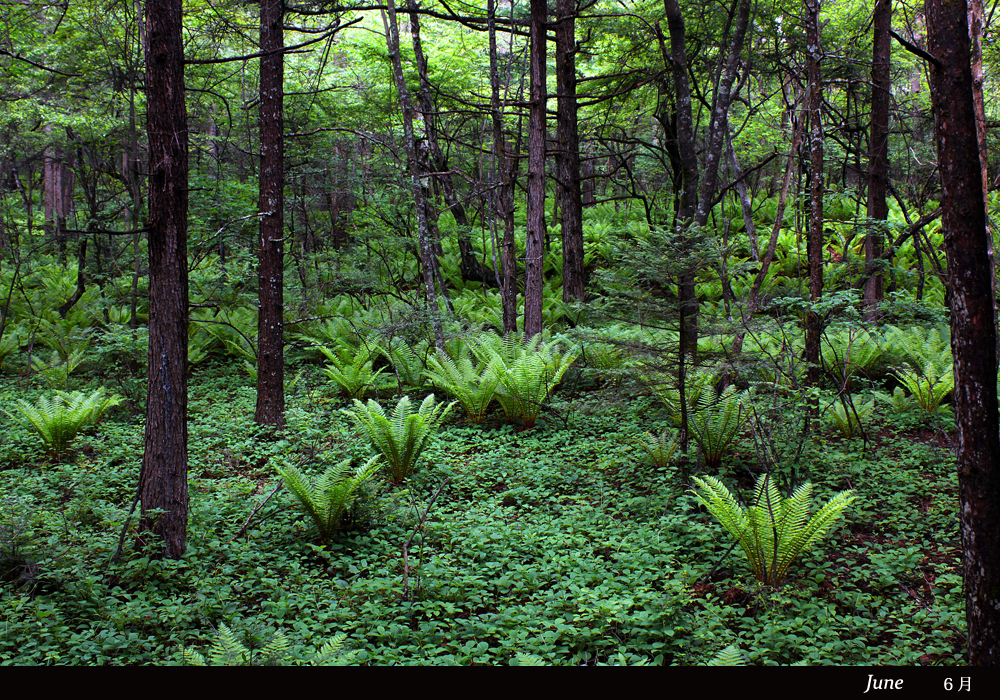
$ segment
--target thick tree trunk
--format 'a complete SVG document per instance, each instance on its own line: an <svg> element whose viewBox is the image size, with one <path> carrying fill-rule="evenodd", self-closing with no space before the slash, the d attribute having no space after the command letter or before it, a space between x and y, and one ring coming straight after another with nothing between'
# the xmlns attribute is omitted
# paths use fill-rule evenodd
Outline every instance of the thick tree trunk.
<svg viewBox="0 0 1000 700"><path fill-rule="evenodd" d="M530 31L531 40L530 57L530 84L529 149L525 278L525 305L524 328L526 337L531 338L543 331L542 314L544 238L546 232L545 199L546 111L546 30L547 8L546 0L531 0Z"/></svg>
<svg viewBox="0 0 1000 700"><path fill-rule="evenodd" d="M259 99L261 158L259 185L259 213L258 276L259 287L256 423L280 428L284 423L283 292L284 228L283 53L283 0L260 0L260 47L262 52L274 52L261 57Z"/></svg>
<svg viewBox="0 0 1000 700"><path fill-rule="evenodd" d="M824 233L823 206L824 186L824 139L822 119L822 88L820 66L822 55L820 41L820 24L819 17L821 0L807 0L807 17L806 40L809 94L810 205L809 224L807 238L807 253L809 268L809 289L810 301L814 303L820 299L823 286L823 268L822 264ZM821 375L820 358L820 343L823 321L815 311L809 310L806 321L805 358L809 366L807 375L810 386L816 386Z"/></svg>
<svg viewBox="0 0 1000 700"><path fill-rule="evenodd" d="M187 391L188 285L186 242L188 199L188 136L183 65L182 23L182 0L148 0L146 8L147 31L146 62L147 129L149 149L149 308L148 394L144 457L140 478L142 499L140 530L162 540L163 554L178 559L185 551L188 508L187 465ZM150 511L163 511L154 516Z"/></svg>
<svg viewBox="0 0 1000 700"><path fill-rule="evenodd" d="M955 0L926 0L925 9L928 31L928 49L940 64L930 66L930 73L936 138L943 193L942 202L951 309L951 342L955 376L954 409L958 441L958 470L963 564L970 665L1000 665L1000 465L1000 426L998 420L996 355L988 349L995 348L997 331L994 322L982 175L980 167L966 3Z"/></svg>
<svg viewBox="0 0 1000 700"><path fill-rule="evenodd" d="M557 116L558 165L557 189L561 218L563 265L563 301L585 301L585 284L584 256L577 97L577 83L575 63L575 28L576 0L557 0L556 9L558 16L555 33L556 42L555 55L558 99Z"/></svg>
<svg viewBox="0 0 1000 700"><path fill-rule="evenodd" d="M886 200L889 173L888 150L889 127L891 22L892 14L891 0L877 0L874 11L872 87L867 215L871 222L865 240L866 268L875 263L882 256L885 229L882 223L888 219L888 208ZM883 276L879 273L873 275L865 282L863 295L866 320L875 320L877 308L883 297Z"/></svg>

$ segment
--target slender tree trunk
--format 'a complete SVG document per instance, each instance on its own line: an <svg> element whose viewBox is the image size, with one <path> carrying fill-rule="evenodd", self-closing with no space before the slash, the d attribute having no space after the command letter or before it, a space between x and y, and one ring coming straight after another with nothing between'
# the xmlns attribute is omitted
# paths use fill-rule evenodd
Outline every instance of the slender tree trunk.
<svg viewBox="0 0 1000 700"><path fill-rule="evenodd" d="M674 220L675 234L685 236L695 219L699 188L698 165L692 113L692 101L686 53L686 31L682 12L677 0L663 0L670 39L670 57L675 97L677 151L680 164L681 180ZM693 269L681 274L678 282L679 294L678 303L684 307L680 332L680 351L695 359L697 351L698 325L698 301L695 288L695 273Z"/></svg>
<svg viewBox="0 0 1000 700"><path fill-rule="evenodd" d="M809 266L809 299L814 303L820 299L823 286L823 269L822 264L824 233L823 206L824 186L824 139L822 119L822 88L820 66L822 55L820 40L820 22L819 17L821 0L807 0L807 26L806 33L809 97L810 203L809 224L807 238L807 254ZM807 373L809 384L815 387L818 383L821 373L819 364L822 320L815 311L809 310L806 321L805 360L810 365Z"/></svg>
<svg viewBox="0 0 1000 700"><path fill-rule="evenodd" d="M757 232L753 216L753 209L745 179L735 152L727 114L725 127L726 135L726 153L732 172L732 177L737 181L736 188L744 221L745 232L749 242L752 260L759 261L760 257L758 247Z"/></svg>
<svg viewBox="0 0 1000 700"><path fill-rule="evenodd" d="M1000 546L996 543L1000 527L1000 426L998 420L996 355L982 350L995 347L997 334L991 301L991 273L987 257L988 239L977 133L966 4L955 0L926 0L925 9L928 31L928 49L940 64L930 66L930 74L936 138L943 193L942 202L951 307L951 342L955 376L954 409L958 441L958 470L963 564L970 665L1000 665Z"/></svg>
<svg viewBox="0 0 1000 700"><path fill-rule="evenodd" d="M575 32L576 0L557 0L556 7L558 18L555 34L556 41L555 56L558 98L557 117L558 164L557 189L561 217L563 268L563 301L585 301L585 284L584 256L577 97Z"/></svg>
<svg viewBox="0 0 1000 700"><path fill-rule="evenodd" d="M182 0L148 0L146 8L147 31L146 58L147 129L149 148L149 231L150 301L147 412L141 486L140 542L151 532L162 543L164 555L178 559L185 551L188 507L187 466L187 388L188 288L186 243L188 199L188 135L183 67L182 21ZM162 510L154 516L150 511Z"/></svg>
<svg viewBox="0 0 1000 700"><path fill-rule="evenodd" d="M444 350L444 336L435 286L435 281L438 276L434 245L430 231L423 188L413 122L413 108L409 91L406 85L401 62L399 36L395 0L388 0L387 13L383 15L388 50L393 67L394 79L403 118L404 132L404 142L417 220L419 257L421 262L426 301L437 348Z"/></svg>
<svg viewBox="0 0 1000 700"><path fill-rule="evenodd" d="M887 195L889 171L888 152L889 128L891 23L892 13L891 0L877 0L874 12L871 116L867 215L871 222L865 240L866 268L882 256L885 232L884 223L888 217ZM865 318L870 321L875 320L877 308L883 297L883 279L880 272L871 276L864 284L864 295Z"/></svg>
<svg viewBox="0 0 1000 700"><path fill-rule="evenodd" d="M256 423L280 428L284 423L285 398L284 393L283 322L284 205L283 78L283 36L284 0L260 0L260 47L262 52L270 52L260 58L260 75L259 101L261 157L259 185L258 281L259 287Z"/></svg>
<svg viewBox="0 0 1000 700"><path fill-rule="evenodd" d="M525 336L529 339L543 331L542 314L544 237L546 232L545 197L546 111L546 30L547 8L546 0L531 0L530 31L531 40L530 57L530 86L529 149L525 279Z"/></svg>
<svg viewBox="0 0 1000 700"><path fill-rule="evenodd" d="M506 137L503 127L503 107L500 96L495 18L495 0L487 0L488 25L490 54L491 112L495 166L495 172L491 198L495 217L501 220L504 228L501 245L502 278L500 286L504 335L517 332L517 272L516 249L514 237L514 217L513 184L518 167L516 158L510 158L506 151Z"/></svg>

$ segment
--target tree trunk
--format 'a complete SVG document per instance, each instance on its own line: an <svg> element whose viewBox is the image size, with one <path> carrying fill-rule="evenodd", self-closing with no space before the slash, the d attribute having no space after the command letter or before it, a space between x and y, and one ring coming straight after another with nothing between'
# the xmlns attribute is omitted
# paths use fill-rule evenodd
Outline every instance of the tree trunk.
<svg viewBox="0 0 1000 700"><path fill-rule="evenodd" d="M928 49L940 64L929 67L939 165L943 191L942 202L951 309L951 341L955 377L954 410L958 441L958 468L963 565L970 665L1000 665L1000 547L996 546L1000 526L1000 426L998 420L996 355L989 350L996 346L996 332L991 301L991 274L987 256L988 238L974 100L966 3L953 0L926 0L925 9L928 31Z"/></svg>
<svg viewBox="0 0 1000 700"><path fill-rule="evenodd" d="M274 52L261 57L259 98L261 158L259 182L259 213L258 278L259 286L256 423L280 428L284 423L285 398L283 385L284 375L283 340L284 177L283 106L283 0L260 0L260 47L262 52Z"/></svg>
<svg viewBox="0 0 1000 700"><path fill-rule="evenodd" d="M561 219L563 266L563 301L585 301L585 283L584 256L577 97L577 82L575 64L575 28L576 0L557 0L556 9L558 16L555 33L556 42L555 55L558 100L557 115L558 166L557 189Z"/></svg>
<svg viewBox="0 0 1000 700"><path fill-rule="evenodd" d="M890 92L891 84L890 70L891 26L892 11L891 0L877 0L874 12L871 116L867 215L870 220L868 233L865 238L866 267L870 266L881 257L885 232L884 223L888 217L887 194L889 170L888 153ZM883 297L883 279L881 273L873 274L865 283L863 296L866 320L875 321L877 307Z"/></svg>
<svg viewBox="0 0 1000 700"><path fill-rule="evenodd" d="M811 302L816 303L822 294L823 280L822 262L824 234L823 207L824 185L824 139L822 119L822 88L820 68L821 53L819 16L821 0L807 0L807 22L806 37L809 95L810 207L807 241L807 253L809 268L809 293ZM806 321L805 358L809 366L807 374L809 385L817 386L821 375L820 358L820 343L822 328L822 320L814 310L809 310Z"/></svg>
<svg viewBox="0 0 1000 700"><path fill-rule="evenodd" d="M546 31L547 7L546 0L531 0L530 31L531 40L530 61L529 159L527 185L527 220L525 274L525 307L524 326L526 338L531 338L543 331L542 316L544 237L546 232L545 196L546 114Z"/></svg>
<svg viewBox="0 0 1000 700"><path fill-rule="evenodd" d="M183 67L182 0L158 0L147 2L146 83L149 156L149 296L150 300L147 413L141 487L140 543L149 532L162 541L162 552L169 558L179 558L185 551L188 508L187 467L187 390L188 284L186 243L188 199L188 135ZM164 511L154 516L152 510Z"/></svg>
<svg viewBox="0 0 1000 700"><path fill-rule="evenodd" d="M518 168L517 159L508 157L503 126L503 108L500 97L495 19L495 0L487 0L488 25L490 54L491 112L495 166L494 186L491 193L494 215L492 226L495 240L496 218L502 222L504 228L501 245L502 278L500 284L503 332L505 336L517 332L517 272L516 249L514 237L514 215L513 184Z"/></svg>
<svg viewBox="0 0 1000 700"><path fill-rule="evenodd" d="M435 286L437 271L437 260L434 254L434 246L429 227L413 123L413 106L403 73L400 52L399 34L395 1L389 0L387 7L387 15L383 14L387 45L392 65L404 126L404 143L417 220L419 256L422 270L426 301L437 348L444 350L444 336Z"/></svg>

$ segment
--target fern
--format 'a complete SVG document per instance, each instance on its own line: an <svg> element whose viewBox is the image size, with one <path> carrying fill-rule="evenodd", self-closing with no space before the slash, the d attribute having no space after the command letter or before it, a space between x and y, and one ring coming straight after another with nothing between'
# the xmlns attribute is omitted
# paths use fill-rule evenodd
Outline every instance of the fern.
<svg viewBox="0 0 1000 700"><path fill-rule="evenodd" d="M886 335L889 352L906 361L912 369L918 372L926 372L929 364L935 375L940 376L947 372L952 366L952 360L950 348L950 334L947 326L936 326L931 328L915 327L905 331L895 327L887 327Z"/></svg>
<svg viewBox="0 0 1000 700"><path fill-rule="evenodd" d="M105 388L99 388L88 396L79 391L70 393L57 391L51 396L42 395L34 406L22 400L18 401L21 416L16 416L6 411L3 412L24 427L40 437L53 457L59 458L65 456L70 445L82 429L91 424L96 424L108 409L121 403L122 398L116 395L105 396Z"/></svg>
<svg viewBox="0 0 1000 700"><path fill-rule="evenodd" d="M354 399L355 409L342 411L352 417L357 427L365 433L375 450L385 457L391 481L397 485L402 484L414 469L433 431L439 427L455 403L435 405L434 393L424 399L416 413L412 413L409 396L402 396L391 415L387 416L382 407L372 399L366 404Z"/></svg>
<svg viewBox="0 0 1000 700"><path fill-rule="evenodd" d="M690 377L686 386L685 399L690 415L706 405L714 393L712 388L717 378L712 373L700 373ZM676 426L680 427L682 423L682 416L680 391L672 387L669 382L673 379L666 378L661 374L661 382L654 379L647 384L653 393L664 404L671 419ZM646 376L653 378L657 377L656 372L646 371Z"/></svg>
<svg viewBox="0 0 1000 700"><path fill-rule="evenodd" d="M679 446L677 433L664 429L657 436L647 432L645 440L641 439L637 440L640 447L645 453L650 463L657 468L665 468L669 465Z"/></svg>
<svg viewBox="0 0 1000 700"><path fill-rule="evenodd" d="M830 333L825 336L821 349L821 364L826 371L831 373L840 381L849 385L858 373L866 375L878 365L883 355L882 348L865 332L860 332L853 329L849 329L838 333Z"/></svg>
<svg viewBox="0 0 1000 700"><path fill-rule="evenodd" d="M870 416L874 409L875 403L874 399L863 404L854 402L852 398L846 397L842 400L838 397L826 408L826 417L839 431L844 438L851 438L860 428L862 423Z"/></svg>
<svg viewBox="0 0 1000 700"><path fill-rule="evenodd" d="M929 359L925 364L921 373L908 368L896 370L892 373L907 390L920 408L931 414L947 413L947 409L943 409L942 404L953 392L955 385L953 369L949 366L942 371L942 366Z"/></svg>
<svg viewBox="0 0 1000 700"><path fill-rule="evenodd" d="M9 323L6 328L0 327L0 332L4 333L0 339L0 369L2 369L5 362L10 356L19 350L20 346L21 329Z"/></svg>
<svg viewBox="0 0 1000 700"><path fill-rule="evenodd" d="M457 400L465 411L468 421L477 424L482 422L499 386L502 374L501 365L495 360L485 363L474 359L467 346L462 346L458 358L454 360L441 350L428 358L429 369L426 374L436 386L446 392Z"/></svg>
<svg viewBox="0 0 1000 700"><path fill-rule="evenodd" d="M744 425L746 418L743 409L745 394L738 394L731 384L714 403L709 403L711 392L701 394L696 410L689 415L689 426L694 435L706 465L713 468L719 468L724 456Z"/></svg>
<svg viewBox="0 0 1000 700"><path fill-rule="evenodd" d="M265 646L256 652L241 641L227 625L221 623L214 641L208 652L208 660L199 652L186 648L182 649L182 659L184 663L195 666L275 666L293 664L299 662L290 652L291 646L284 634L280 630L274 634ZM331 665L335 662L342 664L351 662L357 654L353 651L344 655L343 648L347 637L345 633L339 633L324 644L312 658L305 661L307 665L319 666Z"/></svg>
<svg viewBox="0 0 1000 700"><path fill-rule="evenodd" d="M398 378L400 386L404 385L416 388L422 387L422 381L425 370L423 358L401 339L394 343L391 340L387 342L379 342L375 351L382 355L392 364L394 371ZM426 343L422 343L421 353L425 354Z"/></svg>
<svg viewBox="0 0 1000 700"><path fill-rule="evenodd" d="M327 543L340 529L345 518L351 510L359 494L360 489L374 477L378 469L378 456L374 456L350 473L350 458L328 467L322 476L315 482L294 467L278 468L278 473L282 478L286 487L296 498L316 525L323 543Z"/></svg>
<svg viewBox="0 0 1000 700"><path fill-rule="evenodd" d="M373 360L367 347L359 347L349 361L345 361L341 356L323 346L321 350L333 364L323 370L328 377L340 386L344 393L355 400L363 396L367 389L373 385L375 379L383 372L385 368L380 368L377 372L373 372Z"/></svg>
<svg viewBox="0 0 1000 700"><path fill-rule="evenodd" d="M32 366L34 370L40 373L48 386L54 389L60 388L64 390L68 388L70 374L82 363L84 356L84 349L75 349L64 359L59 352L53 351L47 363L37 356L32 359Z"/></svg>
<svg viewBox="0 0 1000 700"><path fill-rule="evenodd" d="M711 476L693 479L702 492L694 492L699 502L711 512L737 541L749 561L754 576L765 585L780 586L784 580L790 565L800 553L809 549L829 531L836 520L856 498L851 491L841 491L810 518L808 515L811 503L812 486L809 482L799 486L789 498L782 498L771 477L765 473L758 479L751 505L743 507L721 481Z"/></svg>
<svg viewBox="0 0 1000 700"><path fill-rule="evenodd" d="M547 398L579 354L575 349L563 352L557 341L543 342L540 334L525 342L522 334L511 334L504 338L489 334L482 334L472 344L472 352L486 365L494 365L499 373L499 382L495 395L509 421L518 421L526 427L533 427Z"/></svg>
<svg viewBox="0 0 1000 700"><path fill-rule="evenodd" d="M744 654L738 645L733 644L726 647L716 654L706 665L709 666L745 666L746 662Z"/></svg>

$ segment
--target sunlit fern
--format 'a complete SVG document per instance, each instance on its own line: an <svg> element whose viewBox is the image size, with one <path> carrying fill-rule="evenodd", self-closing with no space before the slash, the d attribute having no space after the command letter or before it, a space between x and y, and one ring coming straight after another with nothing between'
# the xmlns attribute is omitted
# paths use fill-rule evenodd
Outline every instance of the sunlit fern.
<svg viewBox="0 0 1000 700"><path fill-rule="evenodd" d="M525 428L534 426L545 402L579 354L575 348L564 351L559 341L543 341L540 333L526 343L522 334L511 334L503 338L490 334L480 334L472 344L472 350L482 364L495 366L499 374L499 381L495 395L509 421L519 421Z"/></svg>
<svg viewBox="0 0 1000 700"><path fill-rule="evenodd" d="M425 370L425 363L420 354L425 354L424 350L419 354L409 345L401 339L387 339L379 342L376 348L377 352L383 356L392 364L394 372L398 378L400 384L416 388L422 386L422 381Z"/></svg>
<svg viewBox="0 0 1000 700"><path fill-rule="evenodd" d="M349 664L356 655L355 651L344 653L343 648L347 638L346 633L339 633L325 643L312 658L303 660L292 657L290 644L282 631L276 632L266 644L258 650L250 648L224 623L220 623L216 638L207 653L207 658L198 652L187 648L182 649L182 658L184 663L195 666L271 666L301 664L317 666Z"/></svg>
<svg viewBox="0 0 1000 700"><path fill-rule="evenodd" d="M952 359L950 347L950 334L947 326L936 326L928 328L915 326L905 330L890 326L885 329L886 344L889 352L903 360L916 372L925 372L929 363L937 376L941 376L952 367Z"/></svg>
<svg viewBox="0 0 1000 700"><path fill-rule="evenodd" d="M673 384L674 379L663 374L657 374L653 372L646 372L647 384L652 392L664 405L672 422L680 428L682 421L682 406L679 389L675 388ZM685 400L687 404L689 417L701 407L706 406L714 395L713 385L718 380L713 374L707 372L694 374L688 377L685 388Z"/></svg>
<svg viewBox="0 0 1000 700"><path fill-rule="evenodd" d="M772 478L766 473L759 477L750 505L742 507L726 486L715 477L693 478L700 490L694 492L699 502L708 509L739 544L749 562L754 576L765 585L778 586L784 581L789 567L799 554L808 550L829 532L835 522L855 499L852 491L841 491L810 517L812 486L809 482L799 486L789 498L782 498Z"/></svg>
<svg viewBox="0 0 1000 700"><path fill-rule="evenodd" d="M441 351L428 357L427 377L439 388L458 400L465 412L470 423L480 423L484 420L486 412L493 400L502 375L502 368L496 360L489 362L480 361L473 356L467 346L462 347L456 360Z"/></svg>
<svg viewBox="0 0 1000 700"><path fill-rule="evenodd" d="M118 395L106 396L104 388L99 388L89 395L77 391L69 393L57 390L52 396L42 395L34 405L18 399L20 415L14 415L6 411L4 413L40 438L48 448L51 455L57 458L65 456L69 447L80 431L89 425L96 424L109 408L120 404L122 399Z"/></svg>
<svg viewBox="0 0 1000 700"><path fill-rule="evenodd" d="M434 393L425 398L416 413L412 412L409 397L404 395L393 410L391 416L387 416L383 408L372 399L366 404L354 399L355 409L342 411L353 419L356 425L367 437L375 450L385 457L387 470L393 484L401 485L415 468L421 454L433 433L449 413L454 404L435 404Z"/></svg>
<svg viewBox="0 0 1000 700"><path fill-rule="evenodd" d="M848 385L857 374L868 375L879 363L883 354L881 347L867 332L854 329L848 329L835 333L825 333L821 347L821 363L824 369L835 377L837 381Z"/></svg>
<svg viewBox="0 0 1000 700"><path fill-rule="evenodd" d="M379 456L374 456L352 472L349 458L337 464L328 466L326 470L315 482L295 467L280 467L276 470L282 478L285 486L296 498L313 521L319 532L321 542L326 543L337 534L359 495L360 489L376 475L379 467Z"/></svg>
<svg viewBox="0 0 1000 700"><path fill-rule="evenodd" d="M5 362L10 356L19 350L22 330L18 327L13 325L13 323L9 323L3 330L3 335L0 339L0 369L2 369Z"/></svg>

